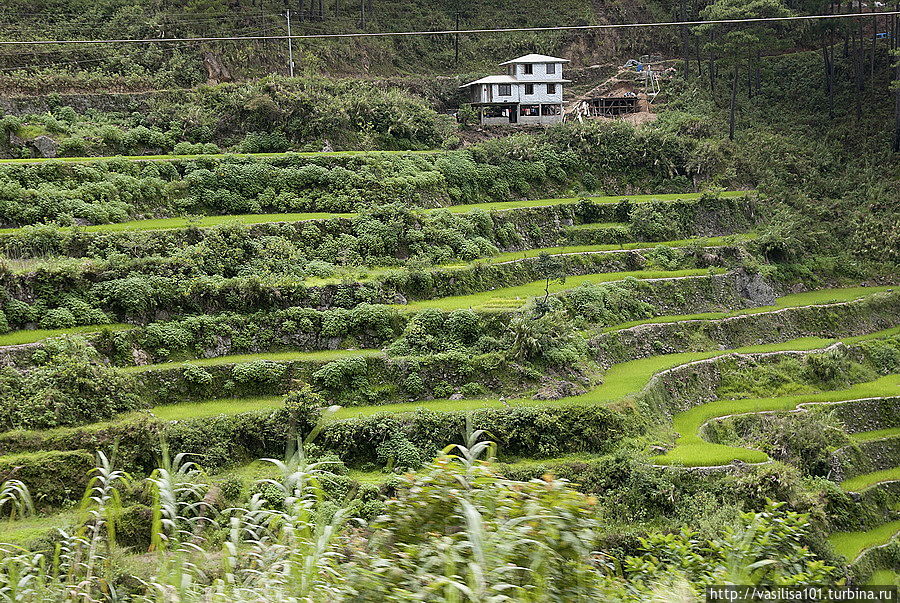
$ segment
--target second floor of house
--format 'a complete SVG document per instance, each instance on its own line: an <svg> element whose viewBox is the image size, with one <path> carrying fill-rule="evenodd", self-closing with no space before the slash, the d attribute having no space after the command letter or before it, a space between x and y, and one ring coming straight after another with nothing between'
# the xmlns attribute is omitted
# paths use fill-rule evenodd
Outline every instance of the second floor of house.
<svg viewBox="0 0 900 603"><path fill-rule="evenodd" d="M563 79L563 67L568 60L546 55L534 54L529 54L500 64L507 67L507 74L521 81L554 81Z"/></svg>
<svg viewBox="0 0 900 603"><path fill-rule="evenodd" d="M469 86L470 92L470 102L477 103L562 103L564 81L521 82L508 76L489 76L473 83Z"/></svg>

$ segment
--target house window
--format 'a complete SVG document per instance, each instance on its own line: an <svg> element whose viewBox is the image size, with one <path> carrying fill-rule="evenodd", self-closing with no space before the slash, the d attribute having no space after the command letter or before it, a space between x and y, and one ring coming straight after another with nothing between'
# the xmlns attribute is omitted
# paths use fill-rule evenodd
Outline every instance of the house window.
<svg viewBox="0 0 900 603"><path fill-rule="evenodd" d="M534 93L534 84L525 84L525 94L528 95L533 95Z"/></svg>
<svg viewBox="0 0 900 603"><path fill-rule="evenodd" d="M540 105L520 105L520 115L522 116L535 117L540 116Z"/></svg>
<svg viewBox="0 0 900 603"><path fill-rule="evenodd" d="M541 114L544 116L553 116L560 115L561 111L561 105L543 105Z"/></svg>
<svg viewBox="0 0 900 603"><path fill-rule="evenodd" d="M555 74L556 72L556 64L554 63L547 63L546 66L546 73L549 74Z"/></svg>
<svg viewBox="0 0 900 603"><path fill-rule="evenodd" d="M533 65L531 64L524 64L523 67L523 72L525 75L529 75L533 74Z"/></svg>
<svg viewBox="0 0 900 603"><path fill-rule="evenodd" d="M554 83L551 83L547 84L547 94L550 95L555 95L556 93L556 84Z"/></svg>
<svg viewBox="0 0 900 603"><path fill-rule="evenodd" d="M498 96L511 96L511 84L498 84Z"/></svg>

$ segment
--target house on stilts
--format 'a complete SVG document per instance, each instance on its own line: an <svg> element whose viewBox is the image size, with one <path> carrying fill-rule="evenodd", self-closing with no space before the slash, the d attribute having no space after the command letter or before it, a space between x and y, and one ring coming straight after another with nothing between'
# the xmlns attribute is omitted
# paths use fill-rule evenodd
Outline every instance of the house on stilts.
<svg viewBox="0 0 900 603"><path fill-rule="evenodd" d="M500 64L508 69L506 74L488 76L460 86L469 89L470 103L477 110L482 125L539 124L553 124L563 120L563 86L570 81L563 78L563 67L569 60L540 54L529 54Z"/></svg>

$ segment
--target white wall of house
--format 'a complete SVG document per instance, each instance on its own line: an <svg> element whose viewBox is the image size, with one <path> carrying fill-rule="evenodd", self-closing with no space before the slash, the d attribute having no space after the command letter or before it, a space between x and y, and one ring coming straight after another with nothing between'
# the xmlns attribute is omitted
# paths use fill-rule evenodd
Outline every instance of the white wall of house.
<svg viewBox="0 0 900 603"><path fill-rule="evenodd" d="M560 83L553 84L554 90L552 94L548 92L548 84L544 82L538 82L530 85L526 83L519 84L521 91L519 102L526 103L562 103L562 93L563 85ZM531 94L527 93L531 87Z"/></svg>
<svg viewBox="0 0 900 603"><path fill-rule="evenodd" d="M559 63L516 63L508 66L508 74L513 76L519 79L528 81L532 80L537 81L551 79L562 79L563 64ZM532 73L526 73L528 66L531 66Z"/></svg>

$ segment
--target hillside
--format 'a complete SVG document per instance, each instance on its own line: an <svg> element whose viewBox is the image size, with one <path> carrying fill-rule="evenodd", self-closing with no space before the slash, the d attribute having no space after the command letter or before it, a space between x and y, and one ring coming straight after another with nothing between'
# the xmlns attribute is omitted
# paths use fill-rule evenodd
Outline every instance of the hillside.
<svg viewBox="0 0 900 603"><path fill-rule="evenodd" d="M465 37L457 67L451 39L436 36L297 43L303 73L289 79L271 45L87 46L4 53L0 91L0 475L0 590L17 600L304 601L700 601L708 585L894 585L899 572L897 474L900 464L900 156L892 151L895 40L853 20L847 25L762 26L637 33L502 34ZM647 120L573 119L547 127L477 126L457 84L533 49L571 58L565 99L593 89L637 54L662 53L667 65ZM261 2L161 4L152 11L124 0L5 5L0 22L2 39L205 35L275 31L284 7ZM500 27L612 22L799 11L802 7L722 0L710 5L473 2L460 8L462 22ZM423 0L394 4L310 1L293 6L298 33L454 27L457 7ZM203 52L228 69L231 82L207 83ZM727 54L733 39L759 53Z"/></svg>

